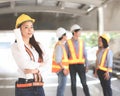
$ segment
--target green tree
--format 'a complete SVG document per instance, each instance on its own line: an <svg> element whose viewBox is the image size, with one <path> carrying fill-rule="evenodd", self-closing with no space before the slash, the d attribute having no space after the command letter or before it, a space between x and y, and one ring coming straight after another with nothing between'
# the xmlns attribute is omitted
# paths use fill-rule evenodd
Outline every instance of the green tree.
<svg viewBox="0 0 120 96"><path fill-rule="evenodd" d="M82 34L81 37L86 43L87 48L88 47L92 47L97 46L97 44L98 38L97 33L84 33L86 34Z"/></svg>

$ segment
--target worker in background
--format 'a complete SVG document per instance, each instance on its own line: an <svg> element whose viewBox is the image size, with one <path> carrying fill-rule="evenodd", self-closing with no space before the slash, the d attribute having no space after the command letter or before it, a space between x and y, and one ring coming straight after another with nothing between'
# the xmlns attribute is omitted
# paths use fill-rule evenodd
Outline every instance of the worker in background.
<svg viewBox="0 0 120 96"><path fill-rule="evenodd" d="M66 47L65 45L66 48L69 61L69 68L71 80L71 86L72 96L77 96L76 84L76 80L77 72L79 77L81 80L81 84L82 82L83 89L85 96L90 96L89 90L86 82L86 73L88 70L88 66L87 53L85 48L85 44L82 39L78 38L80 37L81 29L81 27L79 25L75 24L71 27L71 33L72 31L73 37L71 39L67 40L66 45L65 43Z"/></svg>
<svg viewBox="0 0 120 96"><path fill-rule="evenodd" d="M34 29L33 24L35 21L35 19L34 19L29 16L25 14L22 14L17 18L15 27L14 31L16 39L16 41L12 44L11 48L13 57L14 57L15 61L18 66L18 71L19 75L18 76L18 80L16 81L15 92L15 96L45 96L44 90L43 87L43 81L41 72L42 68L41 67L47 63L48 59L48 55L44 47L41 43L39 43L35 40L34 33Z"/></svg>
<svg viewBox="0 0 120 96"><path fill-rule="evenodd" d="M110 40L109 36L106 34L101 34L103 35L99 36L98 40L98 44L99 50L97 52L96 57L97 55L96 63L96 67L95 74L94 74L97 78L97 75L99 79L102 87L104 96L112 96L111 81L111 77L112 73L110 72L112 72L113 60L113 54L111 50L109 49L109 45L108 45Z"/></svg>
<svg viewBox="0 0 120 96"><path fill-rule="evenodd" d="M53 53L52 68L52 72L56 73L58 77L58 81L57 94L56 96L64 96L65 89L67 78L68 72L69 74L68 65L68 60L65 47L65 43L67 39L66 33L68 32L63 28L61 27L57 29L56 34L58 38L58 42L56 43L55 48Z"/></svg>

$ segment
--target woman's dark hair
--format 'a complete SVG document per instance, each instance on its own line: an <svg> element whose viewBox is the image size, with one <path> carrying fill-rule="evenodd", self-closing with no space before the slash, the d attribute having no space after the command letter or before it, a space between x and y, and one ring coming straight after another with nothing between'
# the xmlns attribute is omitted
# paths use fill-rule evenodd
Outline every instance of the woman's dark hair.
<svg viewBox="0 0 120 96"><path fill-rule="evenodd" d="M103 47L106 48L108 47L108 43L107 42L104 38L100 37L102 39Z"/></svg>
<svg viewBox="0 0 120 96"><path fill-rule="evenodd" d="M43 53L40 47L38 42L35 40L34 35L31 36L33 37L31 37L29 42L35 49L37 51L39 55L39 59L42 63L43 59ZM21 26L24 22L17 27L18 28L22 27Z"/></svg>
<svg viewBox="0 0 120 96"><path fill-rule="evenodd" d="M64 36L66 36L66 34L65 32L62 36L62 37L58 38L58 40L62 40L63 37Z"/></svg>
<svg viewBox="0 0 120 96"><path fill-rule="evenodd" d="M38 46L39 43L35 40L34 35L30 38L30 43L35 49L38 53L39 54L39 58L41 61L42 63L43 59L43 53L39 45Z"/></svg>

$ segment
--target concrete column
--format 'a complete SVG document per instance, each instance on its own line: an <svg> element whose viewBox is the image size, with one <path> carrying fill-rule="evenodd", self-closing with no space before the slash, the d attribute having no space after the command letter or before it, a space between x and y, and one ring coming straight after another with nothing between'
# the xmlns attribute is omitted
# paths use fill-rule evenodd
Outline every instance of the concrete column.
<svg viewBox="0 0 120 96"><path fill-rule="evenodd" d="M99 33L97 34L102 35L100 34L104 33L104 14L103 10L104 12L103 7L99 7L101 8L98 8L98 31Z"/></svg>

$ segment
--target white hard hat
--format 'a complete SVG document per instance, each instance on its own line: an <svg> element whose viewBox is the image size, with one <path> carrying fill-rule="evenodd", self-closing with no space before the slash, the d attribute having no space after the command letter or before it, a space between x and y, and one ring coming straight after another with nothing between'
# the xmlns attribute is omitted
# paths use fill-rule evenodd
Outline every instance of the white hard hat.
<svg viewBox="0 0 120 96"><path fill-rule="evenodd" d="M82 29L79 25L75 24L73 25L72 26L70 30L72 32L77 29L81 29L80 30Z"/></svg>
<svg viewBox="0 0 120 96"><path fill-rule="evenodd" d="M56 32L57 37L60 38L64 35L63 34L67 33L67 31L63 28L61 27L57 29Z"/></svg>

